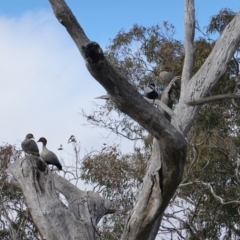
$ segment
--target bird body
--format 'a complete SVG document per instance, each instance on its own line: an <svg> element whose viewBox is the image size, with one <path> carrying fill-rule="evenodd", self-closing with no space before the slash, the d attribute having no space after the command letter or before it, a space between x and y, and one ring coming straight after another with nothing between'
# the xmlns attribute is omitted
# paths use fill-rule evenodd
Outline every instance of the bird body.
<svg viewBox="0 0 240 240"><path fill-rule="evenodd" d="M26 137L21 144L22 150L27 154L31 154L35 156L40 156L39 154L39 150L37 145L35 141L33 140L34 138L33 134L30 133L26 135Z"/></svg>
<svg viewBox="0 0 240 240"><path fill-rule="evenodd" d="M150 83L147 87L144 88L144 96L149 99L153 99L153 100L157 99L159 95L157 91L157 89L154 83Z"/></svg>
<svg viewBox="0 0 240 240"><path fill-rule="evenodd" d="M164 70L160 72L159 75L159 81L162 85L167 86L175 76L176 75L171 72Z"/></svg>
<svg viewBox="0 0 240 240"><path fill-rule="evenodd" d="M55 166L60 170L62 170L62 166L56 155L56 154L51 151L47 149L46 144L47 144L47 140L43 137L41 137L38 141L38 142L42 142L43 144L42 150L40 156L41 154L41 158L49 165L50 164Z"/></svg>

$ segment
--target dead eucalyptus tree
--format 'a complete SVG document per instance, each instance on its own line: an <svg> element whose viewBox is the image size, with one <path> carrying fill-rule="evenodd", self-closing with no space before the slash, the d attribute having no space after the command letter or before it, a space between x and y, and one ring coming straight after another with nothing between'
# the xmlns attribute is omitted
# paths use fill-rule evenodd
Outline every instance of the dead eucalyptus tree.
<svg viewBox="0 0 240 240"><path fill-rule="evenodd" d="M90 73L106 90L117 107L124 113L128 115L148 131L154 137L151 155L140 192L134 207L125 222L125 227L121 238L125 240L144 239L155 239L160 225L163 213L181 181L186 158L187 146L186 137L201 106L191 106L186 103L206 97L211 90L217 83L221 75L225 72L227 64L231 59L240 42L240 13L227 25L216 43L211 53L197 73L192 77L192 69L194 61L194 45L195 19L194 0L185 0L185 57L181 80L181 90L179 103L173 112L168 106L168 93L174 81L170 82L162 97L162 102L156 101L160 108L155 108L150 101L146 101L131 85L126 78L119 73L110 63L97 43L89 40L82 28L64 0L49 0L56 17L65 28L74 41L83 58ZM9 170L17 181L24 194L28 208L42 238L43 239L59 240L74 239L88 240L96 238L96 225L105 214L115 214L109 201L96 193L82 191L60 176L51 173L45 165L37 157L26 157L17 160L14 164L10 165ZM67 207L59 200L56 190L62 193L68 202Z"/></svg>

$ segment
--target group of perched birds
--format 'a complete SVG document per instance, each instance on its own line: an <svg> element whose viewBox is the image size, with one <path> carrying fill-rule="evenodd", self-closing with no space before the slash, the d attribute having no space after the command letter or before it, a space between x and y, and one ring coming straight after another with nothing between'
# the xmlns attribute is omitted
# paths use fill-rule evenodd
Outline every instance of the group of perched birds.
<svg viewBox="0 0 240 240"><path fill-rule="evenodd" d="M62 170L62 166L56 155L52 151L48 150L46 146L47 142L46 138L42 137L38 140L38 142L42 142L43 145L41 153L39 155L39 149L36 142L33 140L34 138L33 134L29 133L30 134L27 134L21 145L22 149L26 154L30 154L39 157L41 157L43 161L45 161L48 165L50 164L55 166L60 170Z"/></svg>
<svg viewBox="0 0 240 240"><path fill-rule="evenodd" d="M47 149L46 144L47 146L47 142L46 138L42 137L36 142L42 142L43 145L41 153L39 153L39 149L37 143L33 140L34 138L33 134L29 133L23 141L21 145L22 149L26 154L30 154L39 157L45 162L49 165L50 164L55 166L60 170L62 170L62 166L56 154L51 151ZM149 99L153 99L154 101L158 98L159 94L156 86L153 82L149 84L144 89L144 96ZM71 139L72 135L70 138Z"/></svg>
<svg viewBox="0 0 240 240"><path fill-rule="evenodd" d="M35 141L33 140L34 138L33 134L29 133L24 140L21 145L22 149L26 154L30 154L39 157L49 165L50 164L55 166L60 170L62 170L62 166L56 155L51 151L46 148L47 142L46 138L42 137L36 142L42 142L43 145L41 153L39 155L39 149ZM159 94L156 86L153 82L149 84L144 89L144 96L149 99L153 99L154 101L158 98Z"/></svg>

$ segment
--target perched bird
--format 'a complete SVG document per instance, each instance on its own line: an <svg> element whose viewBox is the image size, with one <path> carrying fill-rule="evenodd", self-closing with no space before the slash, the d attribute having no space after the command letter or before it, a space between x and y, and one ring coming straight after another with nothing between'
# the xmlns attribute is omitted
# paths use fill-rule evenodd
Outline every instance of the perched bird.
<svg viewBox="0 0 240 240"><path fill-rule="evenodd" d="M39 149L35 141L33 140L34 138L33 134L29 133L30 134L27 134L25 139L24 140L21 144L22 150L27 154L31 154L35 156L40 156L39 153Z"/></svg>
<svg viewBox="0 0 240 240"><path fill-rule="evenodd" d="M42 150L41 153L41 158L48 164L54 165L55 166L60 170L62 170L62 166L56 155L57 154L55 154L51 151L46 148L47 140L43 137L41 137L38 141L38 142L42 142L43 144Z"/></svg>
<svg viewBox="0 0 240 240"><path fill-rule="evenodd" d="M76 139L74 135L71 135L68 141L68 143L74 142L75 143L76 143Z"/></svg>
<svg viewBox="0 0 240 240"><path fill-rule="evenodd" d="M159 95L155 84L154 83L150 83L147 87L144 88L144 96L149 99L153 99L153 100L157 99Z"/></svg>
<svg viewBox="0 0 240 240"><path fill-rule="evenodd" d="M167 86L175 76L175 74L169 71L165 70L164 70L160 72L159 75L159 81L162 85Z"/></svg>

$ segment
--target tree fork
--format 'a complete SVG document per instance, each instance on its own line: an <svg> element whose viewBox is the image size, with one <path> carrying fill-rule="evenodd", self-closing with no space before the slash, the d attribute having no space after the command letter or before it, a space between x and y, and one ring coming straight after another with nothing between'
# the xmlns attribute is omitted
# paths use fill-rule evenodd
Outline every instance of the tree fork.
<svg viewBox="0 0 240 240"><path fill-rule="evenodd" d="M65 179L56 174L52 174L46 164L40 160L40 158L32 156L27 156L24 158L19 159L9 166L9 170L22 190L26 200L26 204L42 239L61 240L69 239L70 240L91 240L95 239L96 225L101 218L106 214L112 213L116 210L110 208L112 207L109 200L101 198L99 194L92 192L85 192L80 190ZM62 193L66 198L68 202L68 207L65 206L60 200L56 192L56 189Z"/></svg>

